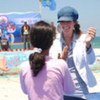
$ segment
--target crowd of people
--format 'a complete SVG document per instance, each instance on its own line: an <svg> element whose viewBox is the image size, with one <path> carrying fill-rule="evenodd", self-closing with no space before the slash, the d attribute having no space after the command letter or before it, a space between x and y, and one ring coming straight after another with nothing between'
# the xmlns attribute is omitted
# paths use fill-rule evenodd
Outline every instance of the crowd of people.
<svg viewBox="0 0 100 100"><path fill-rule="evenodd" d="M68 6L64 7L59 10L57 15L58 19L58 25L56 30L54 26L50 24L45 21L40 21L35 23L32 27L30 31L30 41L31 45L33 48L33 53L29 55L29 60L21 64L22 70L21 68L20 75L20 79L21 87L24 93L28 95L28 99L30 100L93 100L100 100L96 96L96 94L92 94L93 98L91 99L91 93L89 93L88 87L94 87L97 83L95 78L91 70L89 65L93 64L95 61L95 54L91 43L94 38L95 38L96 34L96 30L94 27L90 27L87 31L87 33L82 33L84 32L80 29L80 25L78 22L79 15L77 11L77 10L72 7Z"/></svg>

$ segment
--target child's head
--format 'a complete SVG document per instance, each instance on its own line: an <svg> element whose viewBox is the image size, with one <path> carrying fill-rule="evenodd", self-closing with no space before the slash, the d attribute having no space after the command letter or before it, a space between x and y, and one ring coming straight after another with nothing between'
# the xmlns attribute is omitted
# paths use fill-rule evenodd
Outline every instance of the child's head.
<svg viewBox="0 0 100 100"><path fill-rule="evenodd" d="M47 23L48 22L42 21L38 21L40 22L35 23L31 29L30 33L30 37L31 45L32 45L34 49L34 53L33 53L29 56L29 60L33 76L37 76L37 75L42 69L45 64L45 55L47 55L47 53L42 53L47 51L49 51L49 49L51 46L53 42L53 40L55 36L55 31L54 27Z"/></svg>
<svg viewBox="0 0 100 100"><path fill-rule="evenodd" d="M33 47L41 48L42 50L46 50L50 48L53 42L53 41L55 34L54 29L51 25L44 21L40 21L36 23L35 23L31 29L30 34L30 40Z"/></svg>

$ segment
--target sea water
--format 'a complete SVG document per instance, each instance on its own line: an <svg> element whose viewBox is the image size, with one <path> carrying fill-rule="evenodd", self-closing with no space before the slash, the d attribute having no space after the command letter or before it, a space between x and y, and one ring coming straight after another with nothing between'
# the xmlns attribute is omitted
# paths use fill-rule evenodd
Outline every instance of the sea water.
<svg viewBox="0 0 100 100"><path fill-rule="evenodd" d="M96 48L100 48L100 36L97 36L97 38L96 36L92 42L93 47Z"/></svg>

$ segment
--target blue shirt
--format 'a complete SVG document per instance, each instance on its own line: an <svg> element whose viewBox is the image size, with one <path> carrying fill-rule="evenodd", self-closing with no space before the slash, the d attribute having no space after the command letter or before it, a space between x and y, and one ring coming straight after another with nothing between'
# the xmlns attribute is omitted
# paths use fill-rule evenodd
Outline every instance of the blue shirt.
<svg viewBox="0 0 100 100"><path fill-rule="evenodd" d="M68 56L66 61L68 65L70 72L75 84L75 89L76 87L75 92L75 94L73 95L85 98L85 96L88 92L89 94L87 86L80 76L77 70L73 60L73 49L75 44L78 37L76 34L74 34L73 39L70 45L68 52ZM66 45L66 44L64 40L63 36L62 34L60 40L62 44L62 50Z"/></svg>

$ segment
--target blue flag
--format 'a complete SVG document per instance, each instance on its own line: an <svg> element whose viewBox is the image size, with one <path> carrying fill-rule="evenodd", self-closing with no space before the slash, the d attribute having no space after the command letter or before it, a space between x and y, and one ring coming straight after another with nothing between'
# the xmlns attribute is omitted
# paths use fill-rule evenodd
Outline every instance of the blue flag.
<svg viewBox="0 0 100 100"><path fill-rule="evenodd" d="M56 8L56 4L55 0L41 0L42 6L45 7L49 7L51 11L52 10L55 10Z"/></svg>

